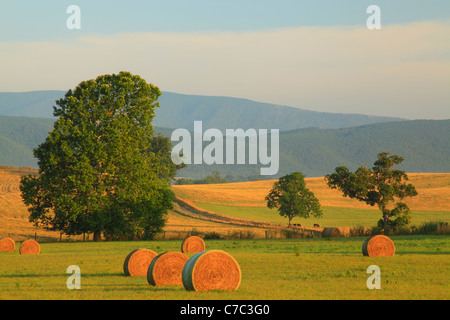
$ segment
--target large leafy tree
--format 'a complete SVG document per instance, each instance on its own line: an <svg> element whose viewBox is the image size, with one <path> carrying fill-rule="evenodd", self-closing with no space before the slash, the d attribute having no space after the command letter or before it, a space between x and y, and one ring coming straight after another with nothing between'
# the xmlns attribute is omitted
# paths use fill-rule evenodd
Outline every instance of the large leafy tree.
<svg viewBox="0 0 450 320"><path fill-rule="evenodd" d="M81 82L73 91L69 90L62 99L56 102L53 115L58 118L45 141L34 150L34 155L38 159L39 173L35 176L23 176L20 187L23 199L30 213L29 220L36 225L51 230L58 230L68 235L87 233L94 233L94 240L99 240L102 233L113 237L135 235L145 238L151 238L163 228L168 210L172 205L172 194L169 181L177 171L170 159L169 141L163 137L155 137L152 124L155 108L160 106L157 100L161 93L159 89L138 76L124 71L117 74L103 75L91 80Z"/></svg>
<svg viewBox="0 0 450 320"><path fill-rule="evenodd" d="M397 155L391 155L386 152L378 153L378 158L371 169L364 166L359 167L355 172L351 172L344 166L336 167L334 173L326 175L325 178L329 187L342 191L344 196L357 199L366 203L372 206L377 205L382 213L382 217L377 224L387 232L391 229L395 229L410 222L409 208L404 202L397 202L393 208L389 209L389 204L395 201L395 198L402 199L415 196L417 192L414 186L407 182L408 178L407 174L403 171L395 168L405 159Z"/></svg>
<svg viewBox="0 0 450 320"><path fill-rule="evenodd" d="M309 218L312 215L316 217L322 217L322 211L319 201L315 196L313 192L306 188L306 185L303 174L299 172L294 172L280 178L274 184L270 192L265 199L267 202L267 207L272 208L277 208L280 215L288 218L288 226L290 227L292 218L297 217Z"/></svg>

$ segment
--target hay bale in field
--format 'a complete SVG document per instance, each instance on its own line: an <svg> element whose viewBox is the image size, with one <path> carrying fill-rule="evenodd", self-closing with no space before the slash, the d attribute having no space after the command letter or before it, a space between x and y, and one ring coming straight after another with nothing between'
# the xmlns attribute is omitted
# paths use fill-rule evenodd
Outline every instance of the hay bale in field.
<svg viewBox="0 0 450 320"><path fill-rule="evenodd" d="M145 248L142 248L131 251L125 259L123 267L125 275L130 276L147 276L147 271L149 267L151 262L157 255L154 251Z"/></svg>
<svg viewBox="0 0 450 320"><path fill-rule="evenodd" d="M180 252L174 251L170 251L161 254L155 257L152 261L148 269L147 275L147 279L150 285L156 286L165 285L183 285L182 280L182 271L185 265L189 258L184 254Z"/></svg>
<svg viewBox="0 0 450 320"><path fill-rule="evenodd" d="M338 228L330 227L325 227L322 232L322 238L335 237L340 237L341 235L341 233L339 229Z"/></svg>
<svg viewBox="0 0 450 320"><path fill-rule="evenodd" d="M186 263L182 272L182 282L186 290L193 291L199 291L222 290L234 291L237 290L241 282L241 270L239 265L235 259L232 256L225 252L220 250L210 250L193 255Z"/></svg>
<svg viewBox="0 0 450 320"><path fill-rule="evenodd" d="M7 237L0 239L0 252L14 252L15 248L15 243L13 239L8 237Z"/></svg>
<svg viewBox="0 0 450 320"><path fill-rule="evenodd" d="M38 242L32 239L28 239L23 242L22 243L19 248L19 252L21 255L38 254L40 253L40 246Z"/></svg>
<svg viewBox="0 0 450 320"><path fill-rule="evenodd" d="M363 242L362 251L364 256L395 256L395 246L392 240L388 237L384 235L377 235L367 238L364 243Z"/></svg>
<svg viewBox="0 0 450 320"><path fill-rule="evenodd" d="M181 247L181 251L184 253L197 253L205 251L205 244L202 238L201 238L197 236L191 236L183 240Z"/></svg>

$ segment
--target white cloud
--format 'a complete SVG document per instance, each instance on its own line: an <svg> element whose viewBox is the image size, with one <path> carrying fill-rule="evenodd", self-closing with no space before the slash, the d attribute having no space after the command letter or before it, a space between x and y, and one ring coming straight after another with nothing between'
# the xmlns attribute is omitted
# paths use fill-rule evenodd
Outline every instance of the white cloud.
<svg viewBox="0 0 450 320"><path fill-rule="evenodd" d="M233 96L329 112L347 112L399 116L410 118L450 118L450 89L450 22L422 22L387 26L380 30L369 30L364 27L309 27L251 32L166 33L129 33L110 35L93 35L70 42L0 42L0 91L17 91L73 88L83 80L94 78L100 74L113 73L125 70L138 74L164 91L198 94Z"/></svg>

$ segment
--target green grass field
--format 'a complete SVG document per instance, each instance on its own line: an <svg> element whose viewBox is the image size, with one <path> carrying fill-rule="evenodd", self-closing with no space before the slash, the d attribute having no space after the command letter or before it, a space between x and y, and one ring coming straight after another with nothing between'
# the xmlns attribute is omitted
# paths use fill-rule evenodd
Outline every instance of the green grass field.
<svg viewBox="0 0 450 320"><path fill-rule="evenodd" d="M181 287L151 287L145 277L126 277L123 273L123 262L127 254L137 248L150 248L158 253L180 250L181 241L115 242L85 242L41 243L41 255L20 256L17 242L15 253L0 253L0 299L41 299L114 299L171 300L273 300L325 299L448 299L450 295L448 280L450 264L450 236L391 236L396 246L395 257L364 257L360 251L365 238L250 240L205 240L207 248L223 250L233 255L242 269L242 283L236 292L190 292ZM66 272L69 265L78 265L81 270L81 290L68 290L66 283L69 276ZM379 265L381 272L381 290L369 290L366 285L367 278L371 275L365 272L370 265Z"/></svg>
<svg viewBox="0 0 450 320"><path fill-rule="evenodd" d="M312 226L316 224L323 226L350 227L362 226L369 227L376 226L379 219L381 219L381 212L376 208L370 209L343 207L336 207L328 206L322 208L324 215L320 218L311 217L306 219L306 218L295 217L291 223L299 223L303 226ZM235 206L215 204L200 202L196 202L195 205L200 208L220 214L230 216L246 219L265 221L278 224L279 223L284 224L288 223L288 219L279 215L277 209L270 209L266 207L255 207ZM423 222L432 221L450 221L450 211L433 211L413 210L411 214L411 225L419 225Z"/></svg>

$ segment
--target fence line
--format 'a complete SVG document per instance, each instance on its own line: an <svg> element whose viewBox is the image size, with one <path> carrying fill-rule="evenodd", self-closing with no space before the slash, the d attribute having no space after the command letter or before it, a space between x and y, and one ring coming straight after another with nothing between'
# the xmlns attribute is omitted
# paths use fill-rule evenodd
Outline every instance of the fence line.
<svg viewBox="0 0 450 320"><path fill-rule="evenodd" d="M310 236L315 237L320 237L323 228L310 228L293 226L289 230L286 225L268 223L268 222L259 221L234 217L226 216L202 209L196 206L188 201L177 196L175 201L183 211L175 210L177 212L194 218L198 218L210 221L237 225L250 227L254 227L266 229L284 230L294 232L300 233L304 233Z"/></svg>

